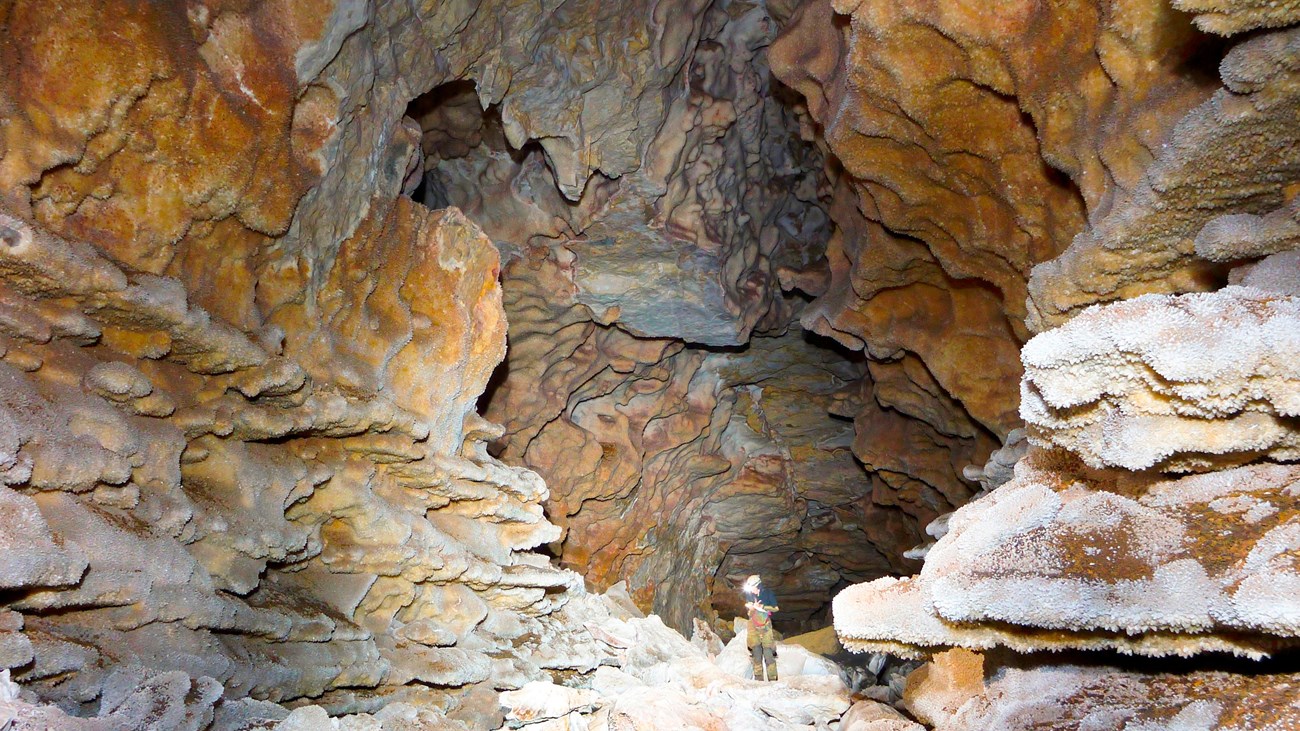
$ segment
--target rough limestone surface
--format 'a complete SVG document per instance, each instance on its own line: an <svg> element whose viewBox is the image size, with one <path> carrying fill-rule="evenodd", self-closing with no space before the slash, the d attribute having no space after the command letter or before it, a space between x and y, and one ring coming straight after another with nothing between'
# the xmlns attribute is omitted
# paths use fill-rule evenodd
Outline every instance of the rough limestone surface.
<svg viewBox="0 0 1300 731"><path fill-rule="evenodd" d="M1113 466L1135 471L1154 467L1165 470L1203 469L1210 465L1246 462L1265 456L1288 461L1300 458L1300 310L1300 298L1253 288L1232 286L1212 293L1172 296L1150 295L1085 310L1062 327L1040 334L1027 343L1022 353L1025 369L1020 407L1032 442L1069 449L1094 468ZM1291 268L1291 281L1300 280L1300 269Z"/></svg>
<svg viewBox="0 0 1300 731"><path fill-rule="evenodd" d="M986 4L938 0L630 0L52 2L14 0L0 7L0 572L0 725L28 728L409 729L626 727L647 715L665 727L915 729L909 720L854 700L823 659L787 646L780 685L745 680L743 638L711 657L705 630L696 646L670 630L739 612L734 580L759 570L779 592L786 622L804 629L827 619L826 596L846 584L915 568L901 554L932 523L939 540L919 578L883 578L839 594L844 646L918 654L946 648L1093 649L1142 654L1276 654L1296 637L1293 326L1296 279L1300 11L1292 1L1113 0ZM1006 668L958 710L918 680L912 703L949 727L1294 727L1294 676L1265 664L1246 674L1210 655L1195 672L1059 667ZM1024 400L1037 448L1013 481L1021 372L1043 401ZM1220 337L1194 353L1140 337L1148 318L1171 324L1164 340ZM566 567L581 568L597 587L629 579L631 594L594 599ZM1059 327L1025 355L1016 357L1028 334ZM1091 333L1130 349L1096 348ZM664 617L637 617L632 599Z"/></svg>
<svg viewBox="0 0 1300 731"><path fill-rule="evenodd" d="M182 715L153 718L165 728L278 720L286 703L319 705L305 714L375 711L409 701L423 717L456 718L480 728L501 723L495 693L562 670L592 670L599 660L585 629L554 618L580 581L529 550L561 535L542 515L547 489L536 473L491 458L485 444L500 431L477 416L475 403L506 348L497 250L460 212L429 210L400 197L420 136L400 121L411 97L464 69L475 48L466 43L457 62L435 50L469 20L464 8L343 2L152 5L113 2L60 5L18 2L4 9L0 248L0 464L5 521L0 655L31 699L120 727L155 706ZM490 45L504 15L484 12L480 43Z"/></svg>
<svg viewBox="0 0 1300 731"><path fill-rule="evenodd" d="M597 585L626 577L634 596L679 630L690 628L692 617L725 618L744 613L737 587L747 574L762 573L780 599L783 620L798 624L822 612L831 587L906 568L897 555L917 540L916 524L905 510L867 498L884 483L871 480L854 460L854 423L828 417L839 407L841 392L866 376L861 365L833 350L809 347L794 329L778 337L756 337L743 353L705 353L666 341L645 341L580 320L563 326L539 306L541 288L523 279L555 271L549 259L533 270L520 260L509 264L507 310L522 313L511 321L511 377L495 391L486 415L504 424L502 459L523 461L547 477L552 517L566 532L552 547L564 565L579 568ZM560 337L571 356L557 362L554 349Z"/></svg>
<svg viewBox="0 0 1300 731"><path fill-rule="evenodd" d="M1023 321L1030 268L1061 253L1089 219L1102 215L1127 197L1180 116L1211 93L1214 75L1185 69L1182 62L1203 43L1188 18L1161 1L1001 3L995 12L978 5L922 0L820 0L801 4L771 50L775 75L804 96L809 113L821 126L825 145L843 167L832 170L834 233L827 251L829 282L807 292L818 297L802 317L805 326L885 360L907 351L920 357L939 384L983 426L1002 436L1016 426L1015 352L1026 337Z"/></svg>
<svg viewBox="0 0 1300 731"><path fill-rule="evenodd" d="M176 279L126 271L87 243L68 240L6 214L0 220L11 241L0 253L6 320L2 361L6 520L14 524L4 562L7 604L22 620L4 629L22 634L31 649L6 661L25 688L74 712L136 683L177 675L200 684L203 707L244 698L281 702L307 697L341 712L408 698L453 712L479 683L490 689L542 676L546 660L530 660L514 646L523 633L547 634L539 620L560 607L577 579L525 550L559 535L541 514L546 489L536 474L503 465L484 452L487 430L471 409L505 340L494 250L462 215L400 203L387 208L379 241L362 230L342 246L335 276L357 280L381 265L392 270L384 286L316 324L312 369L275 342L272 350L191 303ZM385 356L350 363L361 392L324 379L326 362L364 346L351 317L403 335ZM426 647L404 627L433 619L441 647ZM492 671L493 655L511 649L510 675ZM382 258L367 249L380 241L387 247Z"/></svg>
<svg viewBox="0 0 1300 731"><path fill-rule="evenodd" d="M917 525L959 504L969 493L958 472L996 444L951 403L927 403L938 387L921 367L898 373L865 417L889 421L877 437L835 417L855 418L866 370L856 357L807 340L793 322L801 302L782 294L778 272L814 269L826 237L821 151L797 135L803 118L769 76L766 51L777 31L769 9L758 3L720 2L682 9L678 22L697 26L670 50L635 43L626 47L620 96L661 94L666 104L638 107L636 166L616 177L593 175L576 199L562 178L549 143L524 145L512 130L511 96L498 106L484 96L485 79L447 84L415 100L409 112L421 129L425 172L419 197L431 205L455 204L480 223L508 257L502 271L511 344L503 377L485 399L487 417L506 428L494 446L504 460L534 468L551 486L550 515L566 532L551 548L565 566L578 567L595 587L626 579L638 602L684 632L697 615L719 622L740 610L735 580L751 572L764 573L782 599L784 623L822 622L831 587L910 567L897 554L915 542ZM646 23L647 3L622 3L590 16L576 8L562 20L603 38ZM899 449L876 450L874 446L932 439L948 447L911 480ZM573 80L559 75L528 95L559 105ZM574 45L572 63L606 68L603 46ZM602 93L586 92L581 103L592 109L609 103ZM883 412L898 403L906 417Z"/></svg>
<svg viewBox="0 0 1300 731"><path fill-rule="evenodd" d="M666 337L712 346L743 346L752 332L785 315L776 275L778 265L807 266L828 222L817 196L822 160L815 147L797 138L795 113L777 98L765 57L776 30L763 3L738 0L604 3L584 0L537 19L523 2L507 11L541 50L505 45L512 76L504 79L500 63L471 70L468 80L435 89L412 104L411 112L422 131L425 202L460 206L507 250L565 256L572 267L572 298L589 310L588 319L643 337Z"/></svg>
<svg viewBox="0 0 1300 731"><path fill-rule="evenodd" d="M959 648L936 654L933 659L910 674L903 695L903 703L912 715L931 726L942 726L971 699L984 692L984 658L977 653Z"/></svg>
<svg viewBox="0 0 1300 731"><path fill-rule="evenodd" d="M1300 723L1292 658L1300 627L1297 509L1295 333L1300 332L1293 201L1300 172L1296 150L1296 28L1251 34L1229 48L1219 68L1224 87L1187 112L1105 207L1089 208L1089 223L1060 256L1035 267L1029 285L1029 329L1041 332L1024 346L1020 411L1026 422L1027 452L988 463L1015 463L1012 480L992 475L985 493L930 527L935 538L919 574L905 578L886 577L841 591L832 605L837 633L849 650L935 659L911 676L909 706L940 729L1290 729ZM1205 13L1195 22L1218 32L1294 24L1290 4L1175 3ZM983 654L984 676L960 697L949 697L951 669L954 646ZM1043 650L1091 650L1079 666ZM1138 662L1129 655L1194 657L1191 661Z"/></svg>
<svg viewBox="0 0 1300 731"><path fill-rule="evenodd" d="M1224 86L1180 121L1129 197L1079 235L1062 255L1035 268L1029 284L1031 310L1028 325L1037 332L1062 324L1090 304L1126 299L1145 293L1178 293L1214 290L1221 281L1215 262L1233 258L1228 252L1237 249L1239 258L1249 258L1278 236L1277 226L1294 228L1294 186L1300 178L1300 29L1290 28L1251 37L1232 47L1219 66ZM1300 22L1300 8L1292 8L1288 23ZM1267 219L1274 225L1250 226L1255 217ZM1214 243L1226 235L1232 244ZM1291 218L1287 227L1280 218Z"/></svg>

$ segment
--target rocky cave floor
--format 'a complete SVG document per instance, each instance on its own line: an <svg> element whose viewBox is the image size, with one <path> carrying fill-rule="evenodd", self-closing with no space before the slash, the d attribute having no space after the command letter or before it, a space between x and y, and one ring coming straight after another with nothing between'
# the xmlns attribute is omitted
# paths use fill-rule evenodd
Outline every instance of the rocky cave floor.
<svg viewBox="0 0 1300 731"><path fill-rule="evenodd" d="M1300 730L1300 4L1294 0L407 0L7 0L0 12L0 731L416 729L978 731ZM759 572L780 601L779 682L751 679L738 585Z"/></svg>

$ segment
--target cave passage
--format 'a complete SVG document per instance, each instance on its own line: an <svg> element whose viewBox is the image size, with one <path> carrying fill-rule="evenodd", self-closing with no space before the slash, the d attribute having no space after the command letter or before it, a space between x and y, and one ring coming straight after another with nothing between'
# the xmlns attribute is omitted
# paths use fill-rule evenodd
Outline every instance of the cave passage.
<svg viewBox="0 0 1300 731"><path fill-rule="evenodd" d="M1300 729L1300 9L1294 1L1097 0L973 3L956 0L471 0L467 2L8 0L0 11L0 731L482 730L976 731ZM775 594L777 636L742 604L740 585L755 572Z"/></svg>
<svg viewBox="0 0 1300 731"><path fill-rule="evenodd" d="M568 199L557 183L557 165L544 143L510 141L500 105L485 105L473 83L452 81L414 99L406 112L422 129L423 178L411 195L431 207L454 205L481 225L503 255L502 284L510 347L478 409L506 431L488 447L498 458L536 470L551 489L546 513L565 533L548 551L598 591L625 580L634 599L685 633L698 618L730 637L732 618L745 615L738 585L751 573L763 575L782 603L776 626L795 634L828 626L830 599L840 588L886 575L906 575L918 565L902 553L923 542L922 526L961 504L979 485L961 478L960 468L983 463L998 441L949 397L943 405L945 422L964 422L957 434L948 423L927 424L923 403L942 391L920 360L901 354L870 366L861 352L806 329L799 319L813 298L799 283L826 274L826 247L832 234L825 151L799 138L799 98L772 77L761 52L737 68L718 45L735 33L754 34L743 18L727 22L700 41L680 73L691 75L690 91L670 113L697 118L720 106L747 110L710 134L662 135L650 141L650 155L676 154L679 167L634 171L612 180L596 172L577 201ZM881 436L903 453L889 457Z"/></svg>

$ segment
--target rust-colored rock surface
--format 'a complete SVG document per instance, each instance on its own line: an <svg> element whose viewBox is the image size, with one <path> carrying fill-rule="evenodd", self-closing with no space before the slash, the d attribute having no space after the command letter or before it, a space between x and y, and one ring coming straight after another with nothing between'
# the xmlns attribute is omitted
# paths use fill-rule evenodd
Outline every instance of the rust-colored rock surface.
<svg viewBox="0 0 1300 731"><path fill-rule="evenodd" d="M1030 268L1062 252L1088 219L1100 216L1129 194L1179 115L1209 94L1211 77L1183 68L1182 59L1200 43L1188 18L1156 0L1093 3L1025 3L1000 5L996 12L959 2L818 1L803 4L772 48L773 73L805 96L810 114L823 126L825 144L843 166L831 211L837 230L828 250L832 282L803 316L804 325L883 359L906 351L920 357L939 384L981 424L1002 437L1015 425L1015 351L1026 336L1022 322Z"/></svg>
<svg viewBox="0 0 1300 731"><path fill-rule="evenodd" d="M542 513L548 489L536 474L489 457L485 443L499 434L474 408L506 346L497 250L458 210L434 211L398 197L419 147L419 133L400 124L412 83L432 85L445 66L425 65L423 81L402 79L403 69L371 64L378 50L407 61L427 39L400 16L413 10L354 2L266 4L11 3L4 8L0 239L0 358L4 605L0 660L22 687L25 701L57 702L63 713L101 717L108 726L241 728L286 717L285 704L314 703L337 714L416 704L425 720L459 728L499 725L496 691L550 676L547 669L592 670L603 656L578 621L557 618L581 580L529 550L561 535Z"/></svg>
<svg viewBox="0 0 1300 731"><path fill-rule="evenodd" d="M827 593L839 583L903 568L899 553L918 539L916 525L904 512L869 501L872 482L853 458L854 423L830 418L840 391L865 377L862 365L831 349L808 344L794 329L779 337L755 337L746 351L708 353L670 341L641 340L584 319L579 307L558 316L546 305L545 294L570 288L560 264L549 257L534 263L520 258L506 267L507 311L520 314L511 320L510 375L493 394L486 415L505 426L502 459L521 460L546 476L551 490L550 515L566 532L552 547L563 564L580 569L596 585L626 576L635 596L674 624L689 625L691 617L744 614L737 584L749 573L762 572L779 596L785 620L796 624L823 610Z"/></svg>
<svg viewBox="0 0 1300 731"><path fill-rule="evenodd" d="M651 727L917 729L913 719L851 699L851 690L897 700L908 665L884 658L839 677L832 663L787 644L781 682L763 686L744 676L744 639L712 636L743 611L737 581L760 572L778 597L780 630L812 630L833 618L844 648L934 658L904 695L915 716L939 728L1288 728L1297 724L1290 653L1298 635L1296 333L1300 331L1300 11L1293 2L1120 0L973 3L960 0L628 0L433 2L206 0L168 2L0 2L0 598L0 727L220 729L622 727L653 706ZM1038 649L1103 652L1080 667ZM698 648L673 631L698 626Z"/></svg>
<svg viewBox="0 0 1300 731"><path fill-rule="evenodd" d="M922 656L947 647L1000 651L987 656L1010 666L993 673L982 691L936 725L938 729L1077 727L1291 728L1300 718L1290 665L1267 658L1290 656L1300 624L1296 585L1296 410L1292 351L1300 317L1294 309L1297 282L1291 200L1300 177L1295 137L1295 29L1284 28L1243 39L1228 51L1220 67L1224 86L1166 130L1167 139L1137 177L1118 187L1108 208L1089 209L1089 224L1060 256L1035 267L1029 282L1031 330L1043 330L1023 347L1022 411L1030 447L1007 482L991 481L990 491L929 528L936 538L917 577L885 578L847 589L834 602L835 625L846 648ZM1014 658L1005 653L1068 649L1109 651L1114 668L1061 665L1048 656ZM1197 18L1197 24L1221 30L1276 24L1246 3L1238 16ZM1122 655L1200 656L1189 673L1165 674L1166 666L1129 663ZM1228 651L1260 662L1256 667L1222 661Z"/></svg>
<svg viewBox="0 0 1300 731"><path fill-rule="evenodd" d="M497 443L502 459L536 469L551 487L550 515L566 532L550 548L598 588L625 578L638 602L684 632L698 616L726 623L743 609L736 583L750 572L764 573L781 599L783 623L799 628L824 619L827 595L848 582L909 568L900 554L919 540L919 525L963 502L970 491L958 475L969 462L981 462L997 442L945 395L918 360L870 374L856 355L805 337L795 321L803 302L781 292L781 276L815 280L829 225L821 182L824 154L797 134L804 119L771 81L765 54L776 28L760 4L722 3L683 10L699 27L670 46L635 45L617 61L581 45L572 51L602 79L617 78L620 88L575 94L561 77L518 97L537 110L524 117L509 91L497 107L486 80L442 86L414 102L409 113L421 127L426 173L419 196L432 205L455 204L481 224L507 257L503 275L510 347L500 381L484 400L486 417L506 427ZM612 95L637 100L637 127L618 131L636 142L625 169L577 170L578 188L568 179L567 142L543 138L541 145L527 145L520 124L560 125L571 142L587 130L556 110L589 116ZM631 2L589 18L576 10L565 22L608 28L614 17L643 18L649 10ZM949 452L905 457L904 444L943 441ZM665 62L681 65L676 83L657 69Z"/></svg>
<svg viewBox="0 0 1300 731"><path fill-rule="evenodd" d="M347 311L388 319L380 332L405 333L364 390L313 373L278 342L258 343L191 303L177 279L128 273L88 244L70 241L6 214L0 221L9 240L0 256L7 291L4 353L6 498L28 540L5 536L7 605L22 618L14 628L31 648L7 663L38 696L77 706L124 682L122 666L187 673L216 689L204 703L243 698L283 702L307 696L341 710L366 708L365 696L419 699L452 710L475 684L539 675L538 661L511 660L501 667L488 653L516 639L515 629L555 610L575 578L525 551L558 535L540 512L546 490L537 475L496 462L483 451L485 432L463 393L481 390L504 338L494 251L463 216L398 204L383 214L388 254L382 258L348 256L371 242L368 225L344 245L335 264L354 275L380 263L400 268L388 300L375 296ZM340 317L316 323L313 343L363 344ZM402 631L431 618L443 629L432 648ZM427 366L442 362L463 378L454 380ZM144 340L152 349L142 355L130 349Z"/></svg>
<svg viewBox="0 0 1300 731"><path fill-rule="evenodd" d="M1088 305L1150 293L1177 293L1212 290L1222 284L1222 261L1249 258L1290 248L1285 233L1278 242L1277 227L1295 229L1295 183L1300 165L1295 150L1300 147L1300 31L1291 28L1244 40L1229 51L1221 65L1223 87L1183 118L1128 197L1084 231L1060 257L1035 268L1029 284L1032 311L1027 323L1037 332L1061 324ZM1248 225L1257 218L1267 219L1272 225Z"/></svg>

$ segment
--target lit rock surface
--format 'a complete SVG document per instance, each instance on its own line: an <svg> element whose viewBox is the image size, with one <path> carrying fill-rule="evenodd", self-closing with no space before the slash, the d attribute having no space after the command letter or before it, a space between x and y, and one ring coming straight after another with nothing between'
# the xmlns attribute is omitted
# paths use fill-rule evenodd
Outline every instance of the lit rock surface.
<svg viewBox="0 0 1300 731"><path fill-rule="evenodd" d="M1300 715L1300 675L1238 675L1216 672L1194 672L1182 674L1139 674L1113 668L1065 666L1024 671L1011 669L990 684L985 692L962 707L951 720L938 728L944 731L1042 728L1047 717L1055 727L1114 731L1144 729L1245 731L1249 729L1277 731L1293 728Z"/></svg>
<svg viewBox="0 0 1300 731"><path fill-rule="evenodd" d="M895 583L882 578L873 590L857 587L844 591L837 600L837 627L847 646L875 644L863 630L885 619L890 601L907 601L917 613L900 613L893 626L911 630L896 641L925 645L953 644L984 649L1002 643L1021 649L1108 646L1139 654L1189 654L1203 648L1261 655L1284 638L1300 637L1300 608L1292 591L1300 581L1291 557L1297 552L1295 514L1300 468L1277 465L1254 466L1170 480L1091 472L1066 456L1034 453L1017 467L1016 479L953 515L948 532L929 553L920 577ZM918 621L926 612L936 615L932 620Z"/></svg>
<svg viewBox="0 0 1300 731"><path fill-rule="evenodd" d="M1106 212L1131 191L1179 116L1208 95L1212 79L1180 70L1183 56L1199 43L1188 19L1159 0L1092 4L1048 3L1002 4L995 13L950 3L820 0L802 4L771 51L774 74L806 97L809 113L823 126L825 143L843 165L831 211L838 229L829 246L830 284L803 316L804 325L882 359L906 350L919 356L938 382L980 423L1002 436L1015 426L1015 352L1025 335L1022 321L1030 268L1062 252L1089 218Z"/></svg>
<svg viewBox="0 0 1300 731"><path fill-rule="evenodd" d="M778 644L781 681L769 682L752 680L744 636L739 635L716 657L697 648L655 616L641 617L606 611L608 602L602 598L584 597L570 604L588 606L589 622L599 627L592 634L616 650L618 667L601 666L577 688L539 682L501 695L508 726L526 729L671 729L692 728L724 730L803 729L823 728L839 720L850 707L850 693L841 680L834 664L794 645Z"/></svg>
<svg viewBox="0 0 1300 731"><path fill-rule="evenodd" d="M975 504L951 524L950 538L930 552L925 571L931 579L935 610L953 622L994 621L1056 629L1121 630L1131 635L1149 631L1197 634L1232 631L1294 638L1300 636L1300 603L1292 589L1300 586L1293 559L1298 550L1296 500L1300 495L1300 467L1276 465L1251 466L1171 480L1079 472L1070 480L1071 467L1036 454L1022 467L1016 480ZM981 565L997 566L1005 580L974 567Z"/></svg>
<svg viewBox="0 0 1300 731"><path fill-rule="evenodd" d="M1295 726L1293 676L1204 656L1195 671L1169 677L1118 654L1275 656L1296 640L1294 356L1300 67L1295 3L1137 0L976 4L939 0L712 0L401 2L338 0L156 3L15 1L0 10L0 689L0 711L23 728L365 729L625 726L648 717L661 726L915 731L910 719L852 699L825 659L787 647L779 685L746 680L743 638L711 656L744 574L765 573L793 630L825 622L828 596L847 584L835 614L845 647L920 655L953 647L991 649L980 691L975 660L959 652L920 673L909 700L917 714L948 728L1249 726L1247 697L1268 704L1255 725ZM1053 668L1060 657L996 668L1004 650L1099 649L1116 669ZM905 555L925 524L938 539L919 577ZM586 595L582 579L599 588L627 579L630 594ZM1021 407L1037 452L1020 458ZM1156 340L1142 335L1151 321L1174 323ZM698 644L675 634L700 623Z"/></svg>
<svg viewBox="0 0 1300 731"><path fill-rule="evenodd" d="M1290 461L1300 457L1300 357L1300 299L1251 288L1231 287L1212 293L1171 297L1152 295L1087 310L1062 327L1034 337L1022 351L1025 368L1021 406L1033 442L1070 449L1094 467L1116 466L1135 471L1155 467L1167 470L1203 469L1208 465L1250 461L1264 455ZM1291 270L1292 280L1300 279L1300 269Z"/></svg>
<svg viewBox="0 0 1300 731"><path fill-rule="evenodd" d="M959 648L937 654L932 661L920 667L909 676L903 696L903 702L911 714L932 726L942 726L972 698L984 692L984 661L979 654Z"/></svg>
<svg viewBox="0 0 1300 731"><path fill-rule="evenodd" d="M1210 241L1223 235L1225 217L1289 215L1279 211L1288 203L1287 186L1294 183L1300 163L1300 30L1292 28L1244 40L1229 52L1220 66L1224 87L1180 121L1127 200L1116 204L1106 216L1095 220L1060 257L1036 267L1029 283L1031 307L1028 326L1038 332L1061 324L1090 304L1128 298L1145 293L1179 293L1214 289L1217 280L1213 264L1198 256L1197 240L1205 254ZM1268 226L1234 234L1243 259L1258 251L1259 239L1274 237ZM1228 256L1219 245L1212 258L1222 262ZM1290 23L1300 20L1300 8L1291 7Z"/></svg>
<svg viewBox="0 0 1300 731"><path fill-rule="evenodd" d="M7 215L0 221L13 240L0 254L0 269L9 288L3 364L7 522L27 540L8 546L3 565L9 606L26 616L6 633L20 632L31 652L6 653L19 681L45 699L75 706L108 693L128 666L142 678L164 671L201 679L209 707L219 698L286 701L307 696L338 710L368 707L371 698L406 687L419 699L452 711L476 684L520 683L556 660L514 658L512 676L492 673L492 656L526 633L545 634L538 620L561 606L576 578L523 551L559 535L540 513L546 490L537 475L492 460L483 450L484 429L470 408L505 340L493 248L456 212L433 213L404 202L388 209L385 257L366 256L366 228L341 248L339 271L383 263L401 273L340 316L317 322L316 336L290 339L287 353L272 351L190 303L176 279L127 273L88 245L61 238ZM388 318L381 333L406 333L385 357L350 360L351 389L325 380L326 366L362 342L349 317ZM426 648L403 626L432 618L439 623L438 648ZM299 341L319 348L305 370L291 354ZM153 342L147 357L131 351L142 341Z"/></svg>
<svg viewBox="0 0 1300 731"><path fill-rule="evenodd" d="M1017 461L1013 451L968 474L984 483L987 492L929 527L937 540L916 577L886 577L841 591L832 605L837 632L846 649L934 659L913 675L904 700L940 731L975 729L1290 729L1300 723L1292 655L1300 629L1296 459L1297 332L1294 194L1300 175L1296 141L1296 30L1285 28L1252 36L1230 47L1219 69L1225 86L1166 129L1166 141L1128 175L1119 177L1107 203L1096 204L1082 184L1090 222L1059 257L1036 265L1029 281L1028 327L1041 333L1024 345L1020 408L1030 446ZM1292 5L1176 3L1206 13L1195 22L1222 32L1294 23ZM984 676L955 695L950 647L983 653ZM1084 668L1045 650L1087 650ZM1192 661L1136 661L1129 655L1197 657ZM1014 477L1006 482L995 473L1014 461Z"/></svg>

